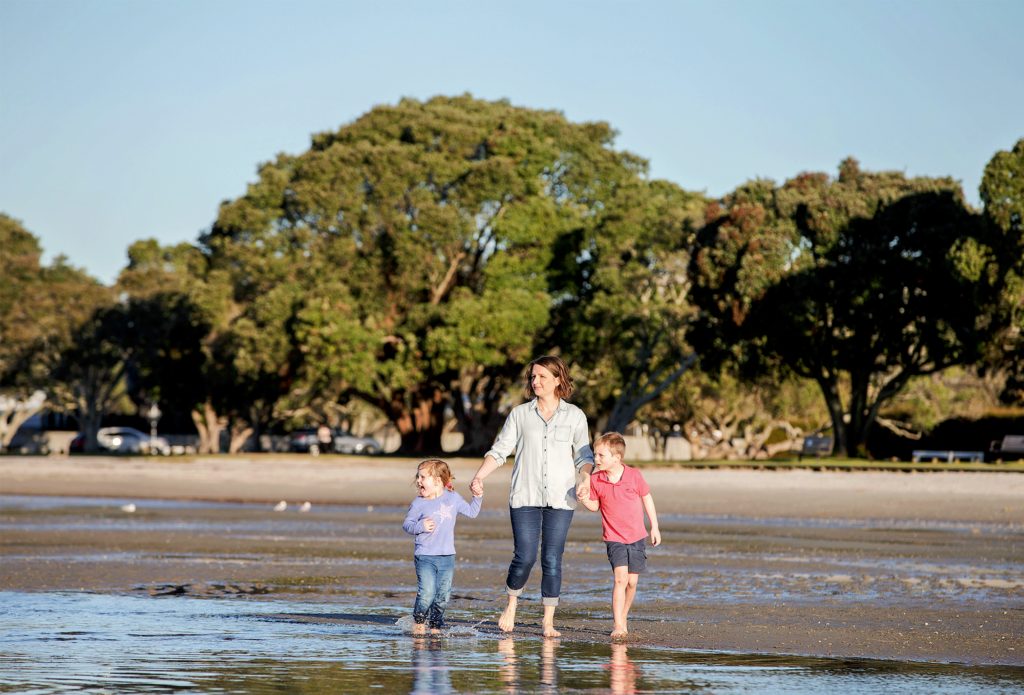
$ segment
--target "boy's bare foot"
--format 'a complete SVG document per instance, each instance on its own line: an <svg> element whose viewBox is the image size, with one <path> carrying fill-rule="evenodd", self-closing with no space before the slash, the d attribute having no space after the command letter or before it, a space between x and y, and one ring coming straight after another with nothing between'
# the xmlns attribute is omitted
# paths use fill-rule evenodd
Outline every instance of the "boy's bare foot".
<svg viewBox="0 0 1024 695"><path fill-rule="evenodd" d="M546 638L556 638L561 636L561 633L554 628L553 624L544 623L542 627L543 627L543 636Z"/></svg>
<svg viewBox="0 0 1024 695"><path fill-rule="evenodd" d="M506 607L499 618L498 623L499 628L505 632L512 632L514 628L517 608L517 599L510 596Z"/></svg>
<svg viewBox="0 0 1024 695"><path fill-rule="evenodd" d="M421 636L426 634L426 625L421 623L417 623L413 625L412 634L417 636Z"/></svg>

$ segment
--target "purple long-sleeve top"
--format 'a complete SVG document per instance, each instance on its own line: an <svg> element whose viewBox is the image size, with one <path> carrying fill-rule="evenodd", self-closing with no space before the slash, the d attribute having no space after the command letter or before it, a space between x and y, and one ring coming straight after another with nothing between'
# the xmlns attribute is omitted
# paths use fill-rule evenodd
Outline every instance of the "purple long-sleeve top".
<svg viewBox="0 0 1024 695"><path fill-rule="evenodd" d="M414 555L455 555L454 534L457 514L461 514L469 518L475 518L481 509L482 497L472 497L472 501L468 503L456 492L447 490L435 499L418 497L413 500L403 523L403 529L414 537ZM432 532L426 532L423 521L428 518L432 518L436 525Z"/></svg>

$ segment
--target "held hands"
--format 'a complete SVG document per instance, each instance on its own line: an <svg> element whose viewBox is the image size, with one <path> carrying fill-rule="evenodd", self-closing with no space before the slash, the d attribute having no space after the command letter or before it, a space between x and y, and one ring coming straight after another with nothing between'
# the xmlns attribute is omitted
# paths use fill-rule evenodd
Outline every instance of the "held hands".
<svg viewBox="0 0 1024 695"><path fill-rule="evenodd" d="M590 481L589 476L585 476L582 480L577 483L576 487L577 495L577 499L581 501L589 500L590 492Z"/></svg>
<svg viewBox="0 0 1024 695"><path fill-rule="evenodd" d="M470 484L470 491L474 497L479 497L483 495L483 480L477 477L474 477Z"/></svg>

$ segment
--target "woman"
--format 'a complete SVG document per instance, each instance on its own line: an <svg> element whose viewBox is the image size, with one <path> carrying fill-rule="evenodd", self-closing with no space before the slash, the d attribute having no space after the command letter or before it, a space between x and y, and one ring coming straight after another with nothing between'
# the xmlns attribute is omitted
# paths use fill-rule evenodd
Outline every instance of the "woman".
<svg viewBox="0 0 1024 695"><path fill-rule="evenodd" d="M561 635L554 627L554 615L560 595L562 554L575 507L577 486L586 495L593 463L586 416L581 409L565 401L573 392L572 380L562 359L548 355L532 361L526 373L526 395L531 401L514 407L470 484L473 495L483 495L483 480L505 462L509 454L515 453L509 502L514 544L514 556L509 568L506 583L508 603L497 623L504 632L514 629L518 601L540 550L542 571L543 635L556 638Z"/></svg>

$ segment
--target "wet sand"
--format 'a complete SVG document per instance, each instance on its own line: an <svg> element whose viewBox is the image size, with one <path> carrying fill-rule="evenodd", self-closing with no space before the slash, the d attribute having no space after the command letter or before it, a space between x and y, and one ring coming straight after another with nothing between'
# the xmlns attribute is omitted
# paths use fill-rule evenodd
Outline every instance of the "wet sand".
<svg viewBox="0 0 1024 695"><path fill-rule="evenodd" d="M1024 666L1024 475L993 473L861 473L643 468L658 507L665 543L649 552L650 572L643 576L631 616L631 642L703 650ZM407 613L415 592L410 541L399 526L411 497L415 460L285 456L194 459L0 458L0 495L60 496L65 500L9 498L0 507L0 590L78 590L188 596L265 595L338 602L338 614L310 618L321 621L387 619ZM488 478L482 517L458 522L459 562L450 613L455 619L494 632L511 545L507 508L508 467ZM610 626L610 576L596 514L579 510L566 549L559 623L565 640L606 640ZM539 636L539 566L528 584L517 633ZM453 459L457 487L463 494L478 461ZM212 504L168 503L159 500L206 500ZM271 509L281 499L290 504L282 513ZM313 503L309 513L296 511L304 500ZM119 509L127 501L137 505L133 514Z"/></svg>

